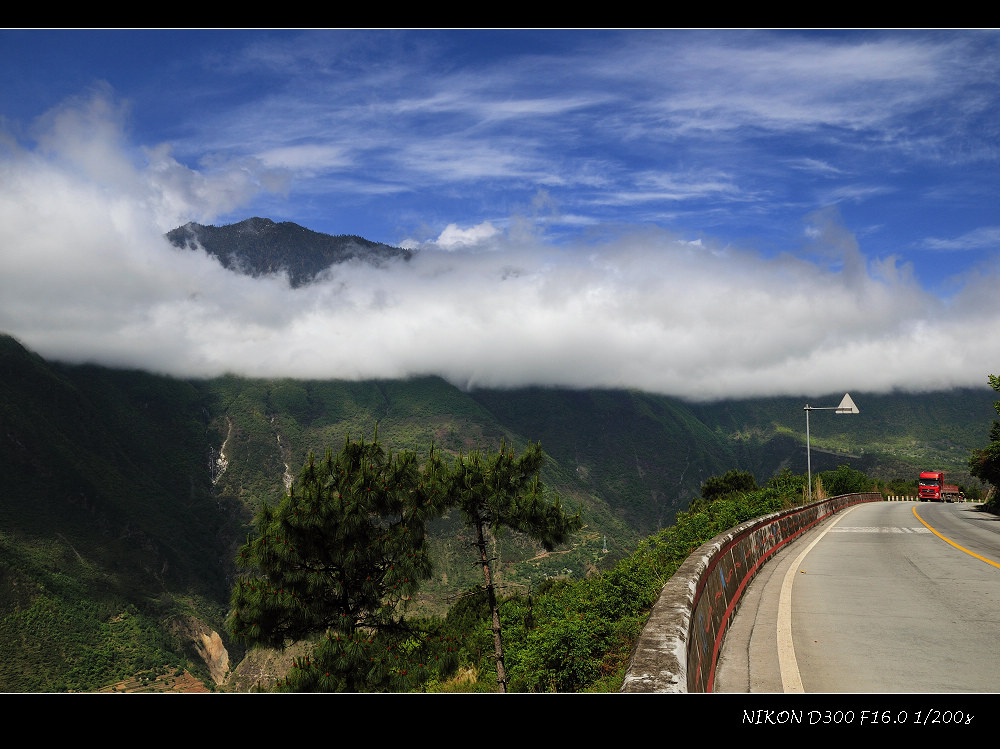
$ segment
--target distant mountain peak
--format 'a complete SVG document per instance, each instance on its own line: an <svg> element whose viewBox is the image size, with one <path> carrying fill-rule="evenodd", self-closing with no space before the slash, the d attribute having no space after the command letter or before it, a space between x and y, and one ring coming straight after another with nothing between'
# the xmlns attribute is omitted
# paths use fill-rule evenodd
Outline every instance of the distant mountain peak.
<svg viewBox="0 0 1000 749"><path fill-rule="evenodd" d="M257 217L253 217L232 225L237 231L244 231L254 233L260 233L271 227L276 226L275 222L269 218ZM292 226L298 226L293 223Z"/></svg>
<svg viewBox="0 0 1000 749"><path fill-rule="evenodd" d="M167 233L168 241L184 250L202 248L219 259L223 266L231 270L255 276L261 276L284 271L288 273L293 286L301 286L315 279L321 272L334 265L352 260L360 260L379 267L397 259L407 260L412 256L409 251L353 235L331 235L313 231L292 222L277 222L265 217L253 217L237 223L221 226L208 226L190 222Z"/></svg>

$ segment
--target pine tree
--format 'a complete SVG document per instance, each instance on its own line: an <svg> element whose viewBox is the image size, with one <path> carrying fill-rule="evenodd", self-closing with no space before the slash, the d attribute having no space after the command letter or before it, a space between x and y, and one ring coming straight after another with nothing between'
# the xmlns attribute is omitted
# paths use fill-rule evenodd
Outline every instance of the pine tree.
<svg viewBox="0 0 1000 749"><path fill-rule="evenodd" d="M487 544L487 533L500 534L505 528L520 531L540 542L548 551L567 540L571 532L581 527L580 516L566 516L557 497L552 503L546 500L539 474L544 460L540 444L531 444L518 458L504 440L497 453L475 451L466 456L460 455L447 480L447 503L460 508L468 526L475 530L478 562L482 567L491 615L499 692L506 692L507 678L504 664L503 643L495 581Z"/></svg>
<svg viewBox="0 0 1000 749"><path fill-rule="evenodd" d="M249 644L282 648L288 643L320 635L320 643L309 655L296 661L290 674L277 685L292 690L365 691L405 689L422 663L420 635L405 621L405 607L431 569L426 540L426 522L442 513L446 506L434 480L442 468L433 448L423 469L413 453L388 454L377 441L370 442L348 440L336 457L329 449L323 461L310 456L296 484L276 507L263 506L255 517L255 533L240 550L236 563L245 570L233 589L229 629L236 638Z"/></svg>

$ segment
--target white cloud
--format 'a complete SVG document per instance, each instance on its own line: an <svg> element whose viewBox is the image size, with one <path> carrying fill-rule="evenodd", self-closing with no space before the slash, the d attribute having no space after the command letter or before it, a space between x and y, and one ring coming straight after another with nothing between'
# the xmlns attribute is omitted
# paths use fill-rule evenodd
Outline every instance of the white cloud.
<svg viewBox="0 0 1000 749"><path fill-rule="evenodd" d="M495 238L500 231L489 222L484 223L465 229L461 229L454 223L448 225L435 241L435 245L441 249L450 250L477 246L486 241Z"/></svg>
<svg viewBox="0 0 1000 749"><path fill-rule="evenodd" d="M340 169L352 164L351 160L346 153L347 149L338 145L314 144L292 145L269 149L261 153L258 157L263 164L269 167L285 168L301 170L307 174L328 169Z"/></svg>
<svg viewBox="0 0 1000 749"><path fill-rule="evenodd" d="M1000 227L991 226L989 227L981 227L953 239L927 238L924 242L924 246L933 250L958 251L971 249L984 248L996 249L1000 248Z"/></svg>
<svg viewBox="0 0 1000 749"><path fill-rule="evenodd" d="M630 387L694 398L979 385L1000 359L996 305L972 304L995 290L996 275L979 277L952 306L924 293L895 258L869 260L833 212L810 216L813 262L786 253L770 258L731 246L720 250L651 229L615 233L614 238L581 246L552 246L528 232L504 233L492 221L464 228L452 223L409 261L380 269L361 264L339 265L318 282L292 290L284 277L254 279L229 272L204 253L176 250L162 236L167 218L183 224L183 211L233 204L259 183L223 172L211 176L175 162L165 150L152 149L148 163L130 157L114 112L84 108L60 113L40 138L45 150L8 152L0 165L0 327L47 357L145 368L181 376L242 375L323 378L385 378L437 373L462 386L501 387L542 384L576 387ZM928 352L948 352L929 367Z"/></svg>
<svg viewBox="0 0 1000 749"><path fill-rule="evenodd" d="M286 178L249 157L212 159L200 172L182 165L172 157L170 145L165 144L144 148L131 148L127 138L128 108L115 100L107 86L99 86L89 96L70 99L39 118L34 128L37 147L34 152L21 151L16 144L12 145L9 167L19 160L37 161L37 171L14 172L13 178L53 179L60 182L60 189L70 189L74 178L83 193L93 197L98 193L110 202L120 201L144 212L144 221L153 221L163 232L191 220L206 221L235 209L260 192L283 190ZM39 208L44 211L52 201L40 196Z"/></svg>

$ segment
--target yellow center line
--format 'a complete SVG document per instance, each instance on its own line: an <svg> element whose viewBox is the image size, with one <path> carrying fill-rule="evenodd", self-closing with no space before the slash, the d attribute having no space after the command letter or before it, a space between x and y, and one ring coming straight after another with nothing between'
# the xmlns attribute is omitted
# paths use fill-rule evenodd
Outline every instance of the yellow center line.
<svg viewBox="0 0 1000 749"><path fill-rule="evenodd" d="M917 519L933 533L946 542L956 548L974 557L995 567L1000 568L1000 564L985 558L955 543L941 534L918 515L916 505L912 508L913 513Z"/></svg>

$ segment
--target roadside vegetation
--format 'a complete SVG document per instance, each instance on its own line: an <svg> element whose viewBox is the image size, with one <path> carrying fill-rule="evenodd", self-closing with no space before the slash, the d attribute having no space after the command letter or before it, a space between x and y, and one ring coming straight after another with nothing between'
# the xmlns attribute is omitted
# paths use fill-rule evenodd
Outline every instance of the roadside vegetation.
<svg viewBox="0 0 1000 749"><path fill-rule="evenodd" d="M969 461L970 470L972 475L988 483L992 487L986 503L986 509L991 512L997 512L1000 508L1000 452L1000 421L994 419L989 432L990 442L988 446L982 449L974 450ZM994 391L1000 392L1000 377L993 375L988 375L989 382ZM1000 399L993 404L996 412L1000 416Z"/></svg>
<svg viewBox="0 0 1000 749"><path fill-rule="evenodd" d="M502 584L497 585L497 607L502 634L507 692L615 692L621 687L634 644L662 587L692 551L713 537L743 522L801 504L804 500L806 478L786 471L759 487L751 473L733 470L704 482L701 495L671 526L641 542L633 551L608 569L583 579L550 578L528 591L503 592ZM407 637L393 639L388 647L377 647L378 637L360 637L352 647L339 645L336 652L345 652L358 663L379 662L393 666L394 690L437 692L493 692L499 690L495 644L496 630L488 589L477 585L458 598L444 617L407 620ZM885 489L861 472L842 466L815 476L814 494L828 495ZM336 680L322 681L311 657L297 658L290 677L262 688L293 689L319 689L336 686ZM351 683L355 690L366 688L364 672ZM375 690L389 684L381 676L370 683ZM372 665L371 675L385 673Z"/></svg>
<svg viewBox="0 0 1000 749"><path fill-rule="evenodd" d="M633 647L662 588L693 550L717 535L743 522L804 503L806 478L785 471L760 487L748 472L732 470L721 476L712 477L703 484L701 497L677 517L673 525L639 543L634 551L609 569L582 580L551 579L529 594L517 593L504 598L501 607L511 691L538 692L616 692L621 688ZM451 671L436 673L419 687L427 691L494 691L495 677L489 657L487 621L482 593L476 589L451 608L441 631L459 649ZM815 477L819 489L830 485L836 494L877 489L877 484L862 473L842 466L834 471L822 472Z"/></svg>

